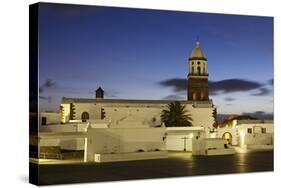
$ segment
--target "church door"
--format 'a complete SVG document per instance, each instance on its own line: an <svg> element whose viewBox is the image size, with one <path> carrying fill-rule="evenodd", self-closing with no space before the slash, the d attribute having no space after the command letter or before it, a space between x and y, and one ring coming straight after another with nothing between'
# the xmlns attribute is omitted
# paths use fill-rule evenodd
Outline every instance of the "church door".
<svg viewBox="0 0 281 188"><path fill-rule="evenodd" d="M85 121L89 120L89 113L87 112L83 112L81 116L82 122L87 122Z"/></svg>

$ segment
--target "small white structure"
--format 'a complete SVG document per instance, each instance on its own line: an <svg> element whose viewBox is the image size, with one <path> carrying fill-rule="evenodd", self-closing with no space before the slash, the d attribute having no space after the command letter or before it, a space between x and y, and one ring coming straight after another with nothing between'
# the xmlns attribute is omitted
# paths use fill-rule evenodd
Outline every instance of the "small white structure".
<svg viewBox="0 0 281 188"><path fill-rule="evenodd" d="M271 120L233 120L232 124L230 127L222 128L218 128L217 131L217 138L222 138L226 140L232 145L234 145L239 146L243 148L256 149L273 149L274 139L274 134L273 121Z"/></svg>
<svg viewBox="0 0 281 188"><path fill-rule="evenodd" d="M192 151L192 143L193 137L200 136L200 135L203 136L205 132L204 129L204 127L167 127L166 130L167 137L166 138L166 146L167 150L176 151Z"/></svg>
<svg viewBox="0 0 281 188"><path fill-rule="evenodd" d="M235 152L235 150L228 144L226 140L219 138L194 138L193 141L193 147L192 154L195 155L225 155L234 154Z"/></svg>
<svg viewBox="0 0 281 188"><path fill-rule="evenodd" d="M91 161L98 162L126 161L131 160L137 160L167 158L168 156L165 145L165 128L160 127L158 128L93 128L89 127L87 131L87 141L85 146L85 150L84 161L87 162Z"/></svg>

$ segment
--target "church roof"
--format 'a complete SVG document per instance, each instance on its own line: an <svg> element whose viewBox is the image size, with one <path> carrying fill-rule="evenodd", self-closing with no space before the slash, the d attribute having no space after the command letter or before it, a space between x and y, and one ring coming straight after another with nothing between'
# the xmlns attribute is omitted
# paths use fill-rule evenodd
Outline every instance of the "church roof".
<svg viewBox="0 0 281 188"><path fill-rule="evenodd" d="M105 99L79 98L69 98L63 97L61 102L63 103L61 104L78 103L110 103L129 104L167 104L171 102L174 102L175 100L149 100L131 99ZM183 104L193 104L193 102L192 101L180 100L176 100ZM210 101L196 101L196 103L208 104L212 104L212 103L211 99Z"/></svg>
<svg viewBox="0 0 281 188"><path fill-rule="evenodd" d="M200 43L197 39L196 44L195 48L192 50L191 56L190 54L189 60L207 60L206 56L205 55L205 54L200 46Z"/></svg>

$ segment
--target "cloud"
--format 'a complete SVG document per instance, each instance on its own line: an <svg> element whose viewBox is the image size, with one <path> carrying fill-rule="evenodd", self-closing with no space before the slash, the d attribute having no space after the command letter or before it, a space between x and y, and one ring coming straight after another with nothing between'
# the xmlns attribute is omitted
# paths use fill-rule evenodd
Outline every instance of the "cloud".
<svg viewBox="0 0 281 188"><path fill-rule="evenodd" d="M265 96L269 94L270 92L270 90L266 88L259 88L259 92L257 93L250 94L253 96Z"/></svg>
<svg viewBox="0 0 281 188"><path fill-rule="evenodd" d="M114 98L118 97L119 92L110 90L109 91L105 91L104 95L105 93L105 97Z"/></svg>
<svg viewBox="0 0 281 188"><path fill-rule="evenodd" d="M239 92L243 92L253 90L261 87L262 85L261 83L253 81L251 81L243 79L225 79L227 80L215 81L209 81L209 88L210 94L216 95L218 92L226 93Z"/></svg>
<svg viewBox="0 0 281 188"><path fill-rule="evenodd" d="M161 86L168 87L172 87L175 92L178 92L187 90L187 81L186 79L178 78L173 78L171 79L165 80L158 83Z"/></svg>
<svg viewBox="0 0 281 188"><path fill-rule="evenodd" d="M221 92L224 93L243 92L258 89L260 88L264 85L258 82L242 79L225 79L227 80L213 81L209 81L209 91L210 95L216 95ZM187 87L187 80L182 78L174 78L170 79L164 80L158 83L161 86L166 87L170 87L176 92L182 91L186 91Z"/></svg>
<svg viewBox="0 0 281 188"><path fill-rule="evenodd" d="M184 96L176 94L173 94L169 95L163 98L165 100L180 100L184 99Z"/></svg>
<svg viewBox="0 0 281 188"><path fill-rule="evenodd" d="M224 100L230 102L235 100L235 98L229 97L225 97Z"/></svg>
<svg viewBox="0 0 281 188"><path fill-rule="evenodd" d="M51 96L47 97L43 96L39 96L39 99L46 100L47 100L48 103L52 103L53 100Z"/></svg>
<svg viewBox="0 0 281 188"><path fill-rule="evenodd" d="M39 88L39 93L41 93L45 91L47 89L55 87L57 85L56 82L50 79L46 80Z"/></svg>

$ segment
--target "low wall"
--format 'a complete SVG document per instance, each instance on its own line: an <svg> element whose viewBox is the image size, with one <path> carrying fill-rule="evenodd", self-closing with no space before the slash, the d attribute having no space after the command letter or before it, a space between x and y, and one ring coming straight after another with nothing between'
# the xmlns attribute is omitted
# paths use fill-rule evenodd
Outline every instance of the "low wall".
<svg viewBox="0 0 281 188"><path fill-rule="evenodd" d="M236 153L234 149L233 148L230 148L226 149L221 149L207 150L206 156L207 155L211 156L214 155L227 155L234 154Z"/></svg>
<svg viewBox="0 0 281 188"><path fill-rule="evenodd" d="M142 160L155 159L168 158L168 152L166 151L156 151L152 152L140 152L128 153L110 154L95 154L94 157L94 162L106 162L123 161Z"/></svg>
<svg viewBox="0 0 281 188"><path fill-rule="evenodd" d="M193 139L192 148L193 146L192 154L195 155L223 155L234 154L235 152L235 150L228 145L226 140L218 138L202 138L200 139Z"/></svg>

